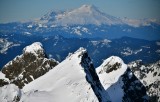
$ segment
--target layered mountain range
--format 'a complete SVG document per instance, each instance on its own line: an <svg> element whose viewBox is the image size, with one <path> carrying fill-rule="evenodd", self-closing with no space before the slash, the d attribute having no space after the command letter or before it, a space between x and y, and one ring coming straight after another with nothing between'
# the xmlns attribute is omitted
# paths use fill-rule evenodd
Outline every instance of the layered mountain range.
<svg viewBox="0 0 160 102"><path fill-rule="evenodd" d="M79 8L65 11L52 11L35 20L20 22L15 22L0 24L0 101L1 102L64 102L64 100L70 102L80 101L91 102L150 102L160 102L160 75L159 71L160 65L160 22L154 19L147 19L135 20L127 18L117 18L102 12L96 7L92 5L83 5Z"/></svg>
<svg viewBox="0 0 160 102"><path fill-rule="evenodd" d="M40 42L43 44L48 55L47 56L55 59L60 62L65 59L68 53L74 51L80 47L85 47L88 51L93 59L96 67L97 67L101 64L103 60L112 55L120 56L127 63L137 60L141 60L145 63L152 63L158 61L160 58L160 50L159 46L160 38L159 33L160 35L160 26L157 20L151 19L146 19L136 20L125 18L118 18L102 12L96 7L92 5L83 5L80 7L72 10L62 11L51 11L47 13L43 16L35 20L28 21L24 22L15 22L0 24L0 58L1 62L0 65L0 69L9 61L16 57L16 55L20 55L21 51L24 47L33 43L34 42ZM14 52L14 54L11 53Z"/></svg>
<svg viewBox="0 0 160 102"><path fill-rule="evenodd" d="M108 14L106 14L102 12L96 7L93 5L82 5L82 6L76 9L65 11L58 11L60 12L53 11L49 12L45 15L39 19L36 20L37 23L40 23L47 26L50 25L64 26L69 25L90 25L88 24L101 25L105 24L108 25L128 25L136 27L143 26L148 26L152 24L153 23L159 24L160 22L158 20L154 19L138 19L140 20L125 18L120 18L112 16Z"/></svg>
<svg viewBox="0 0 160 102"><path fill-rule="evenodd" d="M85 38L106 38L110 39L119 38L125 36L143 39L150 40L155 40L160 39L160 35L159 37L160 32L159 27L160 29L160 24L158 20L154 19L147 19L135 20L127 18L118 18L102 12L98 10L98 8L92 5L82 5L82 6L76 9L65 11L53 11L49 12L43 16L35 20L28 21L24 22L14 22L12 23L0 24L0 33L3 34L8 34L12 33L30 35L49 36L53 35L57 35L57 34L68 38L72 37Z"/></svg>
<svg viewBox="0 0 160 102"><path fill-rule="evenodd" d="M149 101L154 98L149 97L152 96L150 93L151 88L148 88L141 79L137 76L136 71L132 70L138 66L131 67L134 62L128 65L128 66L124 63L122 59L116 56L112 56L103 61L103 62L96 70L90 58L86 49L80 48L76 51L68 55L65 60L60 63L52 59L45 58L45 53L41 43L37 42L28 46L23 49L23 54L15 58L6 65L4 66L0 75L2 81L6 81L6 84L0 83L1 87L0 88L0 98L2 102L7 101L13 101L18 102L16 101L25 102L31 101L44 102L50 102L54 101L61 102L65 100L68 101L74 101L72 102L78 101L111 102L123 101L132 102L144 102ZM153 82L147 83L147 85L153 83L153 86L149 85L153 88L157 84L154 80ZM34 58L28 57L34 60L30 62L27 56L31 56ZM150 80L151 77L145 77L144 81L145 80ZM158 75L155 74L157 82L159 80ZM158 63L152 65L157 68ZM158 100L159 96L157 95L155 99ZM146 76L151 75L146 73ZM22 84L16 84L20 82ZM32 66L34 67L27 67Z"/></svg>

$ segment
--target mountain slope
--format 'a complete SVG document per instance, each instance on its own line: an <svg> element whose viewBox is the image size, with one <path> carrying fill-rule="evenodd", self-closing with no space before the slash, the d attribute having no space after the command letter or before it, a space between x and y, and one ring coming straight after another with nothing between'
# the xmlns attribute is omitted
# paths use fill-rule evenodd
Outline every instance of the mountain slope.
<svg viewBox="0 0 160 102"><path fill-rule="evenodd" d="M16 102L20 101L21 94L22 94L20 89L18 88L19 87L13 84L8 84L10 85L6 85L2 87L0 87L0 102Z"/></svg>
<svg viewBox="0 0 160 102"><path fill-rule="evenodd" d="M148 96L152 99L150 100L154 102L159 102L160 100L160 61L155 62L157 63L147 64L143 64L142 61L138 60L136 61L134 61L128 64L128 66L133 72L137 77L143 84L146 87Z"/></svg>
<svg viewBox="0 0 160 102"><path fill-rule="evenodd" d="M70 10L71 11L60 12L56 12L52 11L48 13L42 17L38 20L35 22L45 25L52 25L52 27L60 26L73 25L87 25L91 24L96 25L100 25L104 24L111 25L120 24L124 24L121 19L114 17L110 15L105 14L100 11L93 5L82 5L82 6L76 9ZM43 27L42 25L41 27Z"/></svg>
<svg viewBox="0 0 160 102"><path fill-rule="evenodd" d="M53 69L41 77L35 80L24 87L23 90L25 93L22 97L21 101L35 101L42 102L43 100L47 100L48 102L52 101L59 102L63 102L64 100L70 102L85 101L89 102L93 101L96 102L100 101L101 102L105 102L109 101L109 97L103 88L99 80L92 63L85 49L81 48L78 50L73 54L70 54L67 58Z"/></svg>
<svg viewBox="0 0 160 102"><path fill-rule="evenodd" d="M104 25L102 24L109 25L127 25L135 27L145 26L149 26L153 23L158 24L160 24L158 20L154 19L135 19L123 18L123 19L112 16L104 13L98 10L98 8L93 5L85 5L85 4L80 7L79 8L67 11L52 11L48 13L42 17L38 20L36 21L43 25L40 26L43 27L48 27L45 25L53 25L53 27L59 26L74 25L87 25L91 24L96 25ZM46 26L43 26L44 25Z"/></svg>
<svg viewBox="0 0 160 102"><path fill-rule="evenodd" d="M119 18L103 13L94 6L92 5L83 5L80 7L72 10L60 11L52 11L46 14L38 19L26 22L19 22L3 24L0 24L0 33L8 35L9 34L17 34L29 36L35 35L42 36L46 36L61 35L68 38L74 38L72 37L83 38L103 38L112 39L119 38L125 36L149 40L159 40L160 38L159 34L160 32L159 27L160 29L160 23L157 23L156 20L144 19L138 20L126 19L128 18L123 19ZM6 47L0 51L1 53L5 53L5 50L7 50L7 48L20 45L12 45L10 41L9 45L2 44L2 47Z"/></svg>
<svg viewBox="0 0 160 102"><path fill-rule="evenodd" d="M47 59L43 48L42 44L38 42L36 42L28 46L23 49L23 54L14 58L14 59L6 64L2 69L2 73L4 73L6 78L8 78L10 81L10 83L14 83L15 84L20 88L21 88L26 84L27 84L37 78L44 74L54 67L58 64L58 62L52 59Z"/></svg>
<svg viewBox="0 0 160 102"><path fill-rule="evenodd" d="M119 57L113 56L105 60L104 61L96 70L100 79L100 80L106 91L109 95L111 97L111 101L114 102L146 102L148 100L148 96L146 94L146 90L142 83L139 81L131 71L131 70L127 68L127 66Z"/></svg>
<svg viewBox="0 0 160 102"><path fill-rule="evenodd" d="M83 5L79 8L68 12L66 12L62 14L60 14L56 16L56 20L55 23L59 25L75 25L79 24L83 25L88 24L93 24L97 25L106 24L110 25L113 24L122 24L121 20L117 18L112 16L106 15L99 11L95 6L91 5Z"/></svg>

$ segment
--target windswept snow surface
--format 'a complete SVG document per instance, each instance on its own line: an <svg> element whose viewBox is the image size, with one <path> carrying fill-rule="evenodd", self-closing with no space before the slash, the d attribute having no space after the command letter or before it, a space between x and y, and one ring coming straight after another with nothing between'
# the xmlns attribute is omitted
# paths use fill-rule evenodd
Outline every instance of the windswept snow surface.
<svg viewBox="0 0 160 102"><path fill-rule="evenodd" d="M20 89L15 85L13 84L8 84L10 85L6 85L2 87L0 87L0 102L16 102L20 99L21 93Z"/></svg>
<svg viewBox="0 0 160 102"><path fill-rule="evenodd" d="M123 84L121 76L125 73L127 69L127 65L125 64L124 64L123 60L116 56L112 56L110 57L103 62L102 65L99 66L96 70L100 80L103 86L108 93L110 97L112 102L121 102L122 100L122 98L124 94L124 92L122 88ZM121 64L120 67L115 70L112 71L108 73L106 73L106 70L109 70L106 68L109 68L109 66L113 66L117 63L120 63Z"/></svg>
<svg viewBox="0 0 160 102"><path fill-rule="evenodd" d="M22 95L21 101L28 102L65 102L63 101L70 102L98 102L98 100L95 94L92 89L91 85L87 82L86 78L86 74L83 67L81 65L81 58L83 53L87 51L86 50L82 48L81 48L74 53L75 54L70 54L66 59L54 68L47 73L41 77L40 77L27 85L22 89L24 92L23 97ZM105 102L108 100L106 98L106 100Z"/></svg>

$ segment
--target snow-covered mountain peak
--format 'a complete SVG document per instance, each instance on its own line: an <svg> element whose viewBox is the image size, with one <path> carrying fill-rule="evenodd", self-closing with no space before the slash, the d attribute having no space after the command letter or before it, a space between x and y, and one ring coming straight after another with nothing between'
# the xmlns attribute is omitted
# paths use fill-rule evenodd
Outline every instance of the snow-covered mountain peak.
<svg viewBox="0 0 160 102"><path fill-rule="evenodd" d="M40 42L36 42L28 46L23 49L23 53L31 53L35 55L36 56L43 54L44 54L44 50L42 44Z"/></svg>
<svg viewBox="0 0 160 102"><path fill-rule="evenodd" d="M51 23L53 24L62 26L69 25L87 25L91 24L98 25L105 24L109 25L116 24L122 24L122 21L119 19L115 17L105 14L98 10L95 6L91 5L82 5L82 6L76 9L75 9L68 11L62 12L57 14L53 13L54 16L53 17L55 20L53 22L49 22L47 23ZM46 17L49 18L48 21L51 21L49 20L51 16L48 16L50 17Z"/></svg>
<svg viewBox="0 0 160 102"><path fill-rule="evenodd" d="M121 66L125 65L122 59L116 56L112 56L107 59L105 60L104 61L100 67L102 68L100 72L100 73L104 72L109 73L115 70L122 68L124 68L124 67ZM125 69L126 69L127 68L125 68Z"/></svg>
<svg viewBox="0 0 160 102"><path fill-rule="evenodd" d="M153 19L137 19L121 18L115 17L105 13L101 12L98 8L93 5L87 5L85 4L80 7L75 9L63 11L51 11L46 14L36 21L35 22L41 25L45 27L49 25L50 26L55 27L53 26L58 26L75 25L87 25L91 24L96 25L103 25L101 24L110 25L127 25L135 27L144 26L149 26L153 23L159 24L157 20Z"/></svg>
<svg viewBox="0 0 160 102"><path fill-rule="evenodd" d="M79 8L74 10L74 11L81 12L91 13L96 12L101 12L97 9L98 8L93 5L87 5L85 4L83 5Z"/></svg>
<svg viewBox="0 0 160 102"><path fill-rule="evenodd" d="M123 61L122 59L116 56L111 56L111 57L107 59L103 62L101 66L99 66L96 70L98 74L100 80L103 86L104 87L111 98L111 101L114 102L125 102L129 100L132 100L134 102L144 102L144 100L147 100L148 96L146 95L146 91L144 86L143 85L135 76ZM131 96L129 93L131 93L132 92ZM115 97L116 95L116 99Z"/></svg>
<svg viewBox="0 0 160 102"><path fill-rule="evenodd" d="M35 80L24 87L23 90L25 93L21 100L24 101L32 101L36 99L36 100L41 101L41 99L46 100L51 100L57 102L69 101L70 102L80 101L91 102L91 101L98 102L98 100L102 100L102 102L105 102L109 100L109 97L103 88L100 82L93 66L90 62L92 62L91 61L87 55L86 50L87 49L81 48L78 50L63 61L54 68L44 75ZM38 91L33 91L36 90Z"/></svg>
<svg viewBox="0 0 160 102"><path fill-rule="evenodd" d="M99 75L103 77L100 77L100 79L102 78L103 80L107 80L107 82L113 83L117 82L121 75L123 75L127 69L127 65L124 63L122 59L116 56L112 56L107 59L105 60L104 61L96 70ZM104 78L106 79L103 79Z"/></svg>
<svg viewBox="0 0 160 102"><path fill-rule="evenodd" d="M2 69L2 72L3 74L0 73L0 77L6 75L4 76L10 80L7 82L13 83L19 87L20 88L21 88L30 82L44 74L54 67L58 64L58 62L52 59L48 59L45 55L44 50L42 47L42 44L38 42L36 42L28 46L23 49L23 54L17 56L12 60L5 65ZM5 81L1 84L1 81L0 83L2 86L8 83L6 83L7 80L3 77L2 77Z"/></svg>
<svg viewBox="0 0 160 102"><path fill-rule="evenodd" d="M80 64L81 58L85 52L86 54L87 52L88 51L84 48L82 47L81 46L78 50L73 53L69 53L67 57L65 58L67 59L71 59L73 57L80 59L78 60Z"/></svg>
<svg viewBox="0 0 160 102"><path fill-rule="evenodd" d="M87 52L87 50L85 48L81 47L74 53L77 53L78 55L82 55L82 54Z"/></svg>

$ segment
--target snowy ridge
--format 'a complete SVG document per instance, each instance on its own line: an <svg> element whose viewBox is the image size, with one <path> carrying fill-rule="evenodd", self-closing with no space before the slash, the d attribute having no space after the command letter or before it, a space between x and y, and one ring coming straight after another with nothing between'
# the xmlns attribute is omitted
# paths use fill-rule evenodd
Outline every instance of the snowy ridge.
<svg viewBox="0 0 160 102"><path fill-rule="evenodd" d="M112 102L124 102L129 100L135 102L145 101L148 100L148 96L146 94L145 87L141 83L127 67L127 66L123 61L123 60L116 56L111 56L102 63L96 70L98 74L100 80L107 93L108 93L110 97ZM128 94L132 92L132 95Z"/></svg>
<svg viewBox="0 0 160 102"><path fill-rule="evenodd" d="M69 53L68 57L63 61L57 65L55 62L51 63L49 59L43 57L42 55L40 58L36 55L31 53L34 52L42 48L36 47L35 50L31 50L31 45L26 47L27 54L22 55L17 58L14 58L15 62L11 62L7 65L8 67L2 70L3 73L10 72L6 76L14 80L10 81L16 85L10 84L3 84L6 86L0 87L0 92L4 93L0 93L0 97L3 102L10 100L12 101L14 100L22 102L54 102L52 101L59 102L64 102L64 100L68 102L92 102L90 101L97 102L124 102L128 101L139 102L145 102L149 100L149 99L146 93L146 89L143 85L135 76L123 61L122 59L116 56L112 56L107 59L95 70L95 69L86 49L82 48L82 47L73 53ZM29 57L29 61L36 63L26 67L19 68L23 70L15 69L16 70L21 72L19 73L15 74L14 68L17 68L16 66L11 66L19 64L20 65L24 65L23 61L27 61L20 58L24 58L23 57L28 59L28 54L32 59L36 58L33 62ZM33 43L32 46L34 45L38 46L41 44L35 45L38 43ZM39 62L41 66L36 66ZM5 77L2 73L0 76ZM12 71L8 68L13 68ZM22 90L18 89L22 87ZM10 97L6 96L10 94Z"/></svg>
<svg viewBox="0 0 160 102"><path fill-rule="evenodd" d="M97 98L91 86L87 81L86 78L85 68L86 68L90 66L91 62L89 60L89 59L84 60L84 62L89 61L89 62L85 63L85 65L82 61L82 58L85 53L86 55L86 49L82 48L81 48L74 53L75 54L70 54L66 59L54 68L47 73L41 77L30 83L23 88L23 91L26 93L22 97L21 101L37 101L42 102L42 100L51 100L57 102L63 102L64 100L70 102L85 101L89 102L93 101L94 102L98 102L98 96ZM87 73L88 80L93 81L94 78L92 77L90 71L88 75ZM105 99L100 101L104 102L108 101L109 97L107 96L103 96L102 99L106 98ZM106 93L103 93L103 95L106 95ZM92 85L94 84L91 81ZM81 65L82 63L83 67ZM36 90L38 91L33 91ZM47 98L46 96L47 94Z"/></svg>

